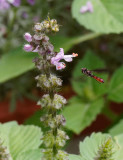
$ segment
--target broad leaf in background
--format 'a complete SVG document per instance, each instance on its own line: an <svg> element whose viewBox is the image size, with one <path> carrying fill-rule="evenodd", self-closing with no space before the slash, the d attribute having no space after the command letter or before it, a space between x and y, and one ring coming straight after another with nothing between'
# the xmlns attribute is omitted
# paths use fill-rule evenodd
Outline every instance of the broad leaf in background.
<svg viewBox="0 0 123 160"><path fill-rule="evenodd" d="M107 141L108 140L109 140L108 144L105 146L106 149L103 150L102 153L104 150L106 156L106 150L107 149L108 149L108 145L109 145L109 152L107 154L110 155L110 152L109 154L111 147L109 144L110 142L110 139L113 145L111 146L114 148L112 148L114 152L111 158L110 156L109 159L113 159L111 160L115 159L116 155L115 153L117 153L118 149L119 149L117 144L116 143L111 140L111 137L111 136L107 134L97 133L93 133L90 137L86 137L84 141L82 142L80 142L80 155L82 156L83 160L92 160L96 159L96 156L97 158L99 154L99 150L100 152L101 153L100 149L101 150L100 146L101 147L103 144L104 146ZM99 158L101 158L100 156ZM120 158L119 160L121 160Z"/></svg>
<svg viewBox="0 0 123 160"><path fill-rule="evenodd" d="M121 0L91 0L91 2L93 5L93 13L88 12L84 13L85 14L80 13L80 9L83 5L84 7L88 1L89 0L74 0L72 6L72 14L75 19L82 25L86 28L91 30L95 32L106 33L119 33L123 32L123 1Z"/></svg>
<svg viewBox="0 0 123 160"><path fill-rule="evenodd" d="M83 103L83 101L79 100L79 102L77 97L75 98L74 96L74 101L73 101L68 104L69 105L65 107L63 111L63 115L65 116L66 122L66 128L67 128L77 134L78 134L88 126L92 123L93 120L95 120L96 116L100 113L102 108L103 108L104 104L104 102L102 98L99 99L94 101L95 102L89 103Z"/></svg>
<svg viewBox="0 0 123 160"><path fill-rule="evenodd" d="M90 51L88 51L85 55L77 64L74 69L72 77L72 84L73 88L78 95L84 97L89 98L87 99L92 99L92 100L97 98L98 96L102 95L107 92L107 82L106 84L107 78L107 74L101 74L93 73L96 75L104 79L105 83L103 84L98 83L98 82L90 77L88 77L81 72L81 68L86 68L90 70L97 69L104 69L105 67L104 61L100 59L100 58ZM85 77L85 81L82 80L82 78L84 79Z"/></svg>
<svg viewBox="0 0 123 160"><path fill-rule="evenodd" d="M115 160L122 160L123 158L123 134L121 134L114 137L114 138L118 146L118 151L117 151Z"/></svg>
<svg viewBox="0 0 123 160"><path fill-rule="evenodd" d="M36 149L38 150L32 150L25 152L24 152L20 154L19 155L17 158L17 160L41 160L42 152L41 154L41 149Z"/></svg>
<svg viewBox="0 0 123 160"><path fill-rule="evenodd" d="M110 100L117 102L123 102L123 66L120 67L120 68L116 70L111 79L109 88L108 97Z"/></svg>
<svg viewBox="0 0 123 160"><path fill-rule="evenodd" d="M69 155L69 160L84 160L81 156L75 155L71 155L73 154Z"/></svg>
<svg viewBox="0 0 123 160"><path fill-rule="evenodd" d="M26 156L26 152L31 151L32 157L35 157L35 155L33 155L34 152L34 154L38 152L38 149L41 144L41 140L40 139L42 135L40 128L32 125L28 126L19 125L18 126L16 122L12 122L10 123L0 124L0 137L3 142L3 146L4 144L7 148L12 158L12 160L17 160L17 157L22 157L21 154L24 153L24 155L22 155L26 157L26 160L30 160L30 157L28 156ZM19 160L21 160L20 158Z"/></svg>
<svg viewBox="0 0 123 160"><path fill-rule="evenodd" d="M23 51L23 47L20 47L14 50L8 53L4 54L0 60L0 83L2 83L8 80L16 77L34 68L34 63L33 65L32 60L38 54L34 53L25 53L27 52ZM95 33L91 33L89 34L80 36L71 38L60 36L55 36L50 38L51 42L54 46L56 51L58 52L60 48L64 48L65 53L66 52L74 45L87 40L92 39L99 36L99 34Z"/></svg>
<svg viewBox="0 0 123 160"><path fill-rule="evenodd" d="M109 130L109 134L111 134L113 136L121 134L123 134L123 120L119 120L121 121L118 123Z"/></svg>

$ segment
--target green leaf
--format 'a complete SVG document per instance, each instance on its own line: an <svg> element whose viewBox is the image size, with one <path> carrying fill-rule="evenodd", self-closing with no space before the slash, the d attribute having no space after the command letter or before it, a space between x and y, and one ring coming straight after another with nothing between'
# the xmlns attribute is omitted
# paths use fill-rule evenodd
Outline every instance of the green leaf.
<svg viewBox="0 0 123 160"><path fill-rule="evenodd" d="M22 153L23 152L29 151L30 150L34 150L38 148L40 146L41 142L40 137L41 139L41 132L40 128L39 128L35 126L27 126L19 125L21 126L16 126L12 127L11 132L10 130L9 140L9 144L10 152L14 160L15 159L16 159L18 155Z"/></svg>
<svg viewBox="0 0 123 160"><path fill-rule="evenodd" d="M11 159L9 160L16 160L17 157L22 157L22 153L26 158L26 153L24 152L32 151L32 153L34 153L33 150L37 150L39 147L41 143L41 141L40 139L42 135L40 128L32 125L28 126L18 125L15 121L3 124L0 124L0 139L3 141L3 145L7 147L8 151L11 156ZM38 155L38 151L36 151Z"/></svg>
<svg viewBox="0 0 123 160"><path fill-rule="evenodd" d="M93 5L94 12L92 13L88 12L83 14L81 12L80 14L80 9L83 5L84 7L88 1L89 0L74 0L72 6L72 14L75 19L82 25L88 29L89 29L95 32L106 33L119 33L123 32L123 5L122 0L117 0L117 3L116 0L91 0L91 1Z"/></svg>
<svg viewBox="0 0 123 160"><path fill-rule="evenodd" d="M95 120L96 116L100 113L102 108L103 108L104 102L102 98L99 99L94 101L95 102L90 103L86 103L86 104L79 100L80 101L76 101L73 103L68 104L63 111L63 115L65 116L66 120L66 128L67 128L71 130L77 134L78 134L88 126Z"/></svg>
<svg viewBox="0 0 123 160"><path fill-rule="evenodd" d="M69 156L69 160L84 160L81 156L70 154Z"/></svg>
<svg viewBox="0 0 123 160"><path fill-rule="evenodd" d="M107 134L97 133L93 133L90 137L86 137L84 141L82 142L80 142L80 155L82 156L83 160L92 160L96 159L97 155L98 157L100 147L110 138L111 138L111 136ZM113 146L113 151L115 151L111 158L109 159L113 159L114 156L116 158L115 152L119 149L116 143L114 141ZM109 150L108 154L110 155L110 148L109 146Z"/></svg>
<svg viewBox="0 0 123 160"><path fill-rule="evenodd" d="M115 160L122 160L123 158L123 134L121 134L114 137L114 138L118 146L118 150L119 149L116 155L116 156Z"/></svg>
<svg viewBox="0 0 123 160"><path fill-rule="evenodd" d="M119 102L123 102L123 66L120 67L120 68L116 70L111 79L110 86L109 87L108 98L113 101L121 103Z"/></svg>
<svg viewBox="0 0 123 160"><path fill-rule="evenodd" d="M4 145L8 147L9 150L9 137L10 131L13 126L17 126L17 122L15 121L11 121L13 122L9 122L2 124L1 122L0 125L0 137L2 140Z"/></svg>
<svg viewBox="0 0 123 160"><path fill-rule="evenodd" d="M28 70L32 70L30 69L34 68L34 64L32 63L32 59L37 55L34 53L27 53L21 48L23 47L20 47L16 49L2 56L2 57L0 61L0 83L4 82L10 79L18 76L23 73L24 73Z"/></svg>
<svg viewBox="0 0 123 160"><path fill-rule="evenodd" d="M25 152L21 153L17 158L16 160L41 160L42 152L41 154L41 149L36 149L38 150L32 150Z"/></svg>
<svg viewBox="0 0 123 160"><path fill-rule="evenodd" d="M120 120L120 122L114 126L112 126L114 127L110 129L109 132L112 136L119 135L119 134L123 134L123 120Z"/></svg>
<svg viewBox="0 0 123 160"><path fill-rule="evenodd" d="M107 74L98 74L96 73L94 74L104 79L105 83L103 84L99 84L96 80L91 78L92 77L87 77L86 75L82 74L81 69L82 68L86 68L90 70L98 69L102 69L105 68L105 64L100 58L90 51L88 51L84 57L85 58L80 59L75 68L74 68L72 80L72 85L75 91L79 96L89 98L87 99L92 99L92 100L97 98L97 97L102 95L107 92L107 82L106 84L107 78ZM85 81L82 80L85 78Z"/></svg>
<svg viewBox="0 0 123 160"><path fill-rule="evenodd" d="M35 53L26 53L22 48L24 47L20 47L16 49L12 51L11 51L8 53L4 54L0 60L0 83L2 83L8 80L16 77L34 68L34 64L32 63L32 59L38 55ZM65 53L66 52L74 45L87 40L94 38L99 36L99 34L95 33L91 33L89 34L80 36L71 38L61 36L57 36L51 37L51 41L53 44L55 48L55 51L59 52L59 48L64 48Z"/></svg>

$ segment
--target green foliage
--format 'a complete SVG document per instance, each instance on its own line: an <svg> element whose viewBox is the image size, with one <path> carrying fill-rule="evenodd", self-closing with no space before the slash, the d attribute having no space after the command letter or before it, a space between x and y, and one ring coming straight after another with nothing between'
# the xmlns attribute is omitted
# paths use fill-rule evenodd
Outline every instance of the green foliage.
<svg viewBox="0 0 123 160"><path fill-rule="evenodd" d="M70 130L77 134L78 134L84 129L91 124L91 123L101 111L104 105L104 102L102 98L99 99L91 103L83 103L82 99L78 97L75 97L71 98L68 105L64 108L62 114L65 116L66 120L66 125L65 127ZM41 109L41 111L37 111L35 114L25 121L25 124L33 124L41 127L43 131L45 129L40 121L40 117L44 114Z"/></svg>
<svg viewBox="0 0 123 160"><path fill-rule="evenodd" d="M22 47L20 47L2 56L1 60L0 61L0 83L4 82L10 79L20 75L20 74L24 73L28 70L32 70L30 69L34 68L34 64L32 63L32 59L37 55L34 53L28 53L28 54L23 51Z"/></svg>
<svg viewBox="0 0 123 160"><path fill-rule="evenodd" d="M83 142L80 142L80 155L70 155L70 160L102 160L122 160L121 155L122 155L121 151L123 150L122 145L123 147L123 140L120 141L121 138L123 138L123 135L115 137L115 141L109 134L96 133L93 133L90 137L86 137ZM120 148L119 146L120 143Z"/></svg>
<svg viewBox="0 0 123 160"><path fill-rule="evenodd" d="M86 137L84 141L82 142L80 142L80 154L83 158L85 160L112 160L110 159L114 160L115 156L116 155L112 153L114 152L115 153L118 149L118 147L116 143L114 143L110 135L106 134L98 133L93 133L90 137ZM103 159L103 154L105 155ZM109 156L110 154L110 158ZM106 158L107 157L109 158Z"/></svg>
<svg viewBox="0 0 123 160"><path fill-rule="evenodd" d="M110 82L108 94L108 98L113 101L118 102L123 102L123 66L120 67L120 68L115 71Z"/></svg>
<svg viewBox="0 0 123 160"><path fill-rule="evenodd" d="M81 77L84 77L81 72L81 68L95 69L100 68L105 68L105 64L104 63L100 58L95 55L90 51L88 51L84 58L80 59L75 68L73 72L72 83L72 85L78 96L71 98L68 105L63 111L63 115L65 116L66 120L66 127L71 130L77 134L78 134L88 126L92 123L93 120L95 120L98 114L102 112L101 111L104 106L104 100L102 97L107 91L107 82L106 84L107 78L107 74L105 74L101 75L105 82L104 84L100 84L98 83L93 79L89 77L85 77L87 78L85 82L82 81Z"/></svg>
<svg viewBox="0 0 123 160"><path fill-rule="evenodd" d="M80 59L75 68L73 71L72 78L72 85L75 91L78 95L70 99L68 105L64 108L62 112L66 119L66 128L77 134L78 134L82 131L88 126L96 119L97 115L101 113L102 109L105 107L105 113L103 110L104 115L106 113L106 116L112 112L106 109L109 106L105 106L107 100L107 98L105 98L101 97L107 94L108 98L109 97L114 94L114 98L117 99L117 95L119 95L122 99L122 95L121 93L123 89L122 88L120 84L122 84L122 71L123 67L122 67L115 72L113 77L111 79L112 82L108 84L107 81L108 76L107 73L103 74L99 74L95 73L95 75L98 75L98 76L103 78L105 82L104 84L100 84L96 81L93 79L89 77L87 77L81 73L81 68L95 69L102 68L106 68L104 63L100 58L90 51L88 51L84 57L84 58ZM26 122L26 124L34 124L43 127L39 119L42 114L43 114L42 111L38 111L40 112L35 113L33 117L29 118ZM119 88L120 92L116 90L115 88ZM86 78L84 82L83 83L83 79L80 78ZM113 89L116 92L112 92ZM113 85L111 84L115 84L115 86Z"/></svg>
<svg viewBox="0 0 123 160"><path fill-rule="evenodd" d="M80 99L77 98L79 97L75 97L73 98L74 100L71 99L72 102L69 103L67 107L66 106L64 110L63 111L63 115L65 116L66 120L66 127L71 130L75 133L78 134L84 129L91 124L91 123L101 111L102 108L104 104L104 102L102 98L99 99L94 101L95 102L89 103L82 103L84 102Z"/></svg>
<svg viewBox="0 0 123 160"><path fill-rule="evenodd" d="M12 78L19 76L19 75L24 73L34 68L34 64L32 63L32 59L37 56L37 53L27 53L21 48L23 47L20 47L2 56L2 59L0 61L0 83L4 82ZM68 51L72 46L72 44L70 44L74 42L69 43L71 39L66 37L54 36L51 40L55 47L55 50L58 51L60 47L63 47L65 51Z"/></svg>
<svg viewBox="0 0 123 160"><path fill-rule="evenodd" d="M123 5L122 0L117 0L117 2L114 0L91 0L91 1L93 5L94 11L93 13L87 12L89 13L83 13L85 14L80 13L80 8L86 4L88 0L74 0L72 6L72 14L75 19L82 25L86 28L91 30L95 32L106 33L119 33L123 32L123 18L122 20L123 14Z"/></svg>
<svg viewBox="0 0 123 160"><path fill-rule="evenodd" d="M116 155L116 160L122 160L123 158L123 134L119 134L121 135L116 135L114 138L118 146L118 151Z"/></svg>
<svg viewBox="0 0 123 160"><path fill-rule="evenodd" d="M15 122L8 122L10 123L0 124L0 137L3 142L3 143L7 148L12 158L12 160L24 160L22 159L28 160L32 160L36 158L36 160L40 159L41 157L41 153L39 153L39 149L38 149L41 144L41 140L40 139L42 134L40 128L33 126L34 125L26 126L20 125L20 126Z"/></svg>
<svg viewBox="0 0 123 160"><path fill-rule="evenodd" d="M24 152L21 154L19 154L19 157L18 155L17 160L41 160L42 152L41 154L41 149L37 149L35 150L31 150Z"/></svg>
<svg viewBox="0 0 123 160"><path fill-rule="evenodd" d="M80 59L75 68L73 72L72 84L73 88L78 95L82 97L87 97L87 98L92 100L97 98L97 97L102 95L107 92L107 82L106 84L107 79L107 75L105 74L100 74L102 75L97 74L95 74L102 77L100 78L103 78L105 82L104 84L100 84L95 81L94 79L87 77L86 76L82 74L81 69L82 68L92 69L90 70L105 68L105 63L100 58L90 51L89 51L85 54L84 58ZM84 77L85 79L86 77L85 82L84 84L83 81L82 77Z"/></svg>
<svg viewBox="0 0 123 160"><path fill-rule="evenodd" d="M18 48L13 50L8 53L4 54L0 60L0 83L2 83L6 81L16 77L34 68L34 64L32 63L32 59L38 55L35 53L27 53L24 51L23 51L22 47L20 47ZM71 48L74 46L72 45L74 45L92 38L99 36L99 34L94 33L83 36L80 36L71 38L60 36L55 36L50 38L55 48L55 52L56 50L58 53L60 48L64 48L65 53L66 52Z"/></svg>
<svg viewBox="0 0 123 160"><path fill-rule="evenodd" d="M113 138L108 134L97 133L93 133L90 137L86 137L83 142L80 142L80 155L69 155L70 160L122 160L123 156L123 134L117 135Z"/></svg>
<svg viewBox="0 0 123 160"><path fill-rule="evenodd" d="M119 122L112 127L109 131L109 133L113 136L121 134L123 134L123 120L119 120L121 121Z"/></svg>
<svg viewBox="0 0 123 160"><path fill-rule="evenodd" d="M73 154L69 155L69 160L82 160L82 157L77 155L71 155Z"/></svg>
<svg viewBox="0 0 123 160"><path fill-rule="evenodd" d="M43 132L45 131L45 127L44 126L40 120L40 119L44 114L43 110L38 110L40 111L37 111L33 114L35 115L33 115L24 122L25 125L33 125L31 124L41 127Z"/></svg>

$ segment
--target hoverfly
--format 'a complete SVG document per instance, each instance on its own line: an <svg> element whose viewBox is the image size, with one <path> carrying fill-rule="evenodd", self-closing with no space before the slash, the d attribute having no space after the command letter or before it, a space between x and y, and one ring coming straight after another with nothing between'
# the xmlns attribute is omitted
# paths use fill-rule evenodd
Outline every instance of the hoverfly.
<svg viewBox="0 0 123 160"><path fill-rule="evenodd" d="M103 79L92 74L92 71L91 71L86 68L81 68L82 73L90 77L91 77L97 81L101 83L104 83L104 80ZM95 69L95 71L96 71L96 70Z"/></svg>

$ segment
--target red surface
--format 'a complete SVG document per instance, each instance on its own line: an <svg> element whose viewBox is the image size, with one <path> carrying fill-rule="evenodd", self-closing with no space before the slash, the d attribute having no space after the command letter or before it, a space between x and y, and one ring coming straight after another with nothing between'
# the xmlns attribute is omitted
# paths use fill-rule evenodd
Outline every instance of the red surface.
<svg viewBox="0 0 123 160"><path fill-rule="evenodd" d="M40 109L40 107L36 105L36 103L27 99L23 99L25 100L19 101L17 102L17 106L15 111L12 114L9 110L9 100L1 102L0 103L0 122L5 122L15 120L19 122L17 123L23 123L25 119L26 119L32 115L36 110Z"/></svg>

